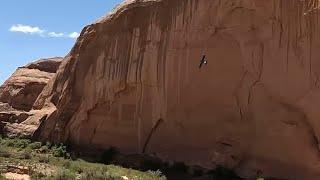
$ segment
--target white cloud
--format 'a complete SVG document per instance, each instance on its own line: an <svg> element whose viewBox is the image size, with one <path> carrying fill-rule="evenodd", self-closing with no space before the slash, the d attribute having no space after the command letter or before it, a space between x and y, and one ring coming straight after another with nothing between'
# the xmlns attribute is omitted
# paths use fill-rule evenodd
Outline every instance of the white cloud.
<svg viewBox="0 0 320 180"><path fill-rule="evenodd" d="M19 24L15 24L17 25L12 25L10 29L8 30L11 32L18 32L28 34L36 34L40 36L41 37L62 38L60 37L69 38L75 39L79 37L81 35L77 32L68 33L56 32L48 32L48 33L44 30L38 27L34 26Z"/></svg>
<svg viewBox="0 0 320 180"><path fill-rule="evenodd" d="M28 34L41 34L45 31L43 30L38 27L33 27L28 25L16 24L18 25L13 25L9 30L9 31L14 32L20 32Z"/></svg>
<svg viewBox="0 0 320 180"><path fill-rule="evenodd" d="M81 35L79 33L75 32L71 33L70 33L68 37L73 38L77 38Z"/></svg>
<svg viewBox="0 0 320 180"><path fill-rule="evenodd" d="M63 37L64 35L64 33L63 33L49 32L48 35L50 37Z"/></svg>

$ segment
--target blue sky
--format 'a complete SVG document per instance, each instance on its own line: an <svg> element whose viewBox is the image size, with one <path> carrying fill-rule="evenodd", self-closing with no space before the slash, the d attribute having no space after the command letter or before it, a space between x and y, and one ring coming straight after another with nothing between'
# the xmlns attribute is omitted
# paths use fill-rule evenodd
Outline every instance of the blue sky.
<svg viewBox="0 0 320 180"><path fill-rule="evenodd" d="M75 42L77 34L84 26L93 22L110 11L113 7L122 2L122 0L37 0L1 0L0 5L0 85L15 71L17 67L22 66L34 60L42 58L66 55L72 47Z"/></svg>

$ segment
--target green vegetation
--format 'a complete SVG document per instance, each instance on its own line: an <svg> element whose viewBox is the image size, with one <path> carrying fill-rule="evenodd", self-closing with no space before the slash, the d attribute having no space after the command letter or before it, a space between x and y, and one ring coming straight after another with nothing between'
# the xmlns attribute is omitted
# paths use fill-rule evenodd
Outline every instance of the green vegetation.
<svg viewBox="0 0 320 180"><path fill-rule="evenodd" d="M20 139L15 139L1 138L0 136L0 174L8 173L8 167L13 166L17 167L19 166L28 168L28 174L32 179L51 180L51 179L58 180L76 179L87 180L122 180L127 178L131 180L139 179L140 180L165 180L166 178L159 171L155 172L151 171L147 172L143 172L131 169L128 169L113 165L108 165L97 163L92 163L84 161L85 160L75 158L71 159L66 147L62 144L58 145L53 145L50 143L31 142L30 140ZM104 154L101 162L106 162L110 161L110 157L116 152L112 149ZM5 179L3 176L0 176L0 180Z"/></svg>

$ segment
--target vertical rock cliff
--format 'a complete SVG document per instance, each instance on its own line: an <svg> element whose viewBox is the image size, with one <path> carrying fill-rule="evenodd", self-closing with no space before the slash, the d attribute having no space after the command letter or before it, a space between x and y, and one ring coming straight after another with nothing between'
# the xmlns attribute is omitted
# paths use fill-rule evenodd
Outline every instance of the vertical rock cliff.
<svg viewBox="0 0 320 180"><path fill-rule="evenodd" d="M84 28L75 45L61 66L55 79L51 80L34 104L35 109L51 107L55 109L41 125L38 133L40 138L58 141L67 141L75 145L86 147L106 148L110 146L116 146L126 153L138 153L155 154L164 160L181 161L191 164L211 168L221 165L234 169L244 177L250 177L260 168L266 176L295 179L320 179L320 153L319 148L320 126L320 113L317 109L320 105L319 75L320 71L320 54L318 50L320 46L319 4L317 0L132 0L125 2L114 10L111 14ZM203 55L207 57L208 64L199 70L198 66Z"/></svg>

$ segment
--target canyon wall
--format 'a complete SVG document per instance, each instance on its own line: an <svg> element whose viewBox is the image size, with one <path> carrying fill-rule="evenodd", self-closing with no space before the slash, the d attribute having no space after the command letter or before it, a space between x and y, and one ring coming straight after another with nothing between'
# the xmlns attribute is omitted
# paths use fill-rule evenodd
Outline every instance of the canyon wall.
<svg viewBox="0 0 320 180"><path fill-rule="evenodd" d="M320 127L320 113L317 109L320 105L319 75L320 71L320 54L318 50L320 46L319 4L316 0L132 0L125 2L108 15L94 23L85 27L72 50L66 57L59 69L56 77L46 86L34 105L34 109L51 108L55 109L43 122L38 130L38 138L66 142L83 147L107 148L113 145L125 153L141 153L152 154L169 161L182 161L188 164L211 168L221 165L234 169L243 177L253 177L259 168L268 177L296 179L320 179L320 153L319 149ZM207 57L208 64L199 69L199 64L203 54Z"/></svg>

